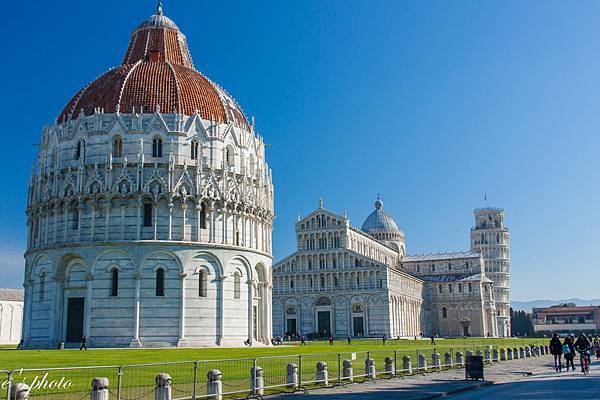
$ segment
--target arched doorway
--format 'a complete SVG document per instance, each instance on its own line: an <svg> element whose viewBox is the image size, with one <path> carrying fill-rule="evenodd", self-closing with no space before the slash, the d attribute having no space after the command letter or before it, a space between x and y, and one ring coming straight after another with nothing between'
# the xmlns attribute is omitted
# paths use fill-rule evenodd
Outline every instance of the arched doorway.
<svg viewBox="0 0 600 400"><path fill-rule="evenodd" d="M361 304L353 304L352 307L352 332L354 337L364 337L365 318L364 317L364 306Z"/></svg>
<svg viewBox="0 0 600 400"><path fill-rule="evenodd" d="M325 296L321 296L316 300L315 305L315 315L317 330L318 335L322 337L326 337L331 335L332 329L332 313L331 300Z"/></svg>

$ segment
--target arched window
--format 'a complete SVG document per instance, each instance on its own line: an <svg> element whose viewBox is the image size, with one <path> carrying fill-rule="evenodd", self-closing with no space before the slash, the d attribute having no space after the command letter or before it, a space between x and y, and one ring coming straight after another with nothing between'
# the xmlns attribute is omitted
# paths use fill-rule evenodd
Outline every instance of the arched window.
<svg viewBox="0 0 600 400"><path fill-rule="evenodd" d="M77 142L75 158L76 160L85 159L85 141L82 139L81 139Z"/></svg>
<svg viewBox="0 0 600 400"><path fill-rule="evenodd" d="M234 166L234 151L232 147L231 146L227 146L225 149L225 162L226 162L228 166Z"/></svg>
<svg viewBox="0 0 600 400"><path fill-rule="evenodd" d="M72 224L71 226L73 230L77 230L79 227L79 210L80 209L76 208L72 211Z"/></svg>
<svg viewBox="0 0 600 400"><path fill-rule="evenodd" d="M111 281L111 296L115 297L118 296L119 280L119 272L117 268L113 268L111 272L112 272Z"/></svg>
<svg viewBox="0 0 600 400"><path fill-rule="evenodd" d="M156 270L156 286L155 295L158 296L164 296L165 290L164 286L165 282L165 273L164 269L160 268Z"/></svg>
<svg viewBox="0 0 600 400"><path fill-rule="evenodd" d="M236 299L240 299L241 287L241 275L238 273L240 272L235 272L234 277L234 298Z"/></svg>
<svg viewBox="0 0 600 400"><path fill-rule="evenodd" d="M206 229L206 206L204 202L202 204L201 202L200 219L200 228L202 229Z"/></svg>
<svg viewBox="0 0 600 400"><path fill-rule="evenodd" d="M190 155L191 159L198 159L199 144L197 140L192 140L191 144Z"/></svg>
<svg viewBox="0 0 600 400"><path fill-rule="evenodd" d="M152 146L152 157L162 157L162 139L158 137L157 137L153 139Z"/></svg>
<svg viewBox="0 0 600 400"><path fill-rule="evenodd" d="M442 318L447 318L447 309L448 308L444 307L442 309Z"/></svg>
<svg viewBox="0 0 600 400"><path fill-rule="evenodd" d="M152 227L153 225L153 204L151 203L144 203L143 214L143 226L146 227Z"/></svg>
<svg viewBox="0 0 600 400"><path fill-rule="evenodd" d="M206 271L202 270L199 273L199 297L207 297L207 277L208 275Z"/></svg>
<svg viewBox="0 0 600 400"><path fill-rule="evenodd" d="M119 136L115 136L114 140L113 141L113 149L112 153L113 157L122 157L122 138Z"/></svg>
<svg viewBox="0 0 600 400"><path fill-rule="evenodd" d="M44 300L45 294L45 287L46 273L44 272L43 271L40 275L39 280L40 278L39 299L40 301Z"/></svg>

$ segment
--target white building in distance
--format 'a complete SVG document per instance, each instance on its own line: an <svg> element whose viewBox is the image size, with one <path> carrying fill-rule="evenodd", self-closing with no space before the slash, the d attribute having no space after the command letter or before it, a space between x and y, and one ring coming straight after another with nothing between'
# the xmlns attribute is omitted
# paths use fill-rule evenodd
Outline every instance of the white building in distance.
<svg viewBox="0 0 600 400"><path fill-rule="evenodd" d="M489 278L487 262L492 258L490 253L468 252L407 255L404 234L391 216L384 211L383 202L377 198L374 210L366 219L361 229L353 228L347 215L339 215L325 209L322 202L314 212L296 222L297 251L274 265L273 282L273 331L275 335L294 334L309 336L361 337L365 336L410 337L433 334L450 337L467 336L509 336L510 331L503 314L498 314L495 297L495 281ZM477 226L473 230L473 250L479 250L481 215L492 216L492 221L502 221L486 227L483 244L490 243L489 235L499 235L506 250L502 255L508 269L508 233L503 224L503 213L500 209L475 210ZM501 289L508 288L507 277L502 274ZM508 304L508 296L502 298L502 307Z"/></svg>
<svg viewBox="0 0 600 400"><path fill-rule="evenodd" d="M0 288L0 344L16 344L20 342L21 336L23 313L23 289L4 289Z"/></svg>
<svg viewBox="0 0 600 400"><path fill-rule="evenodd" d="M25 348L53 348L62 342L74 347L86 335L91 347L192 346L240 344L247 339L268 343L272 335L271 316L272 225L274 216L272 173L265 159L265 144L234 99L227 92L194 68L185 35L163 14L160 3L157 12L133 30L121 65L109 70L76 93L59 116L56 123L42 130L37 165L31 175L27 210L29 231L25 275L25 312L23 335Z"/></svg>

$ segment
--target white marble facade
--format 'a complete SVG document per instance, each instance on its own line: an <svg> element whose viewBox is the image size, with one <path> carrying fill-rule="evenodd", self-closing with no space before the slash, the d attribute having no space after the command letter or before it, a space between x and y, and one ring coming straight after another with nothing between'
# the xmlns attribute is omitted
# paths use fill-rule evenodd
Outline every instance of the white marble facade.
<svg viewBox="0 0 600 400"><path fill-rule="evenodd" d="M477 252L407 255L404 234L391 216L384 211L382 202L378 198L374 209L360 229L353 227L347 215L339 215L325 209L321 201L318 209L296 222L297 251L274 265L273 282L273 331L275 335L296 334L308 336L365 337L413 337L432 334L449 337L466 336L496 336L504 334L498 328L496 305L494 297L494 282L486 276L485 258Z"/></svg>
<svg viewBox="0 0 600 400"><path fill-rule="evenodd" d="M98 78L103 84L92 83L84 88L65 109L63 118L42 131L38 159L30 177L27 213L29 231L24 284L25 290L24 345L29 348L54 348L61 342L74 347L85 334L91 347L241 345L247 338L268 344L271 337L272 224L274 219L274 191L271 171L265 159L265 144L230 95L192 68L184 36L159 7L156 14L140 25L132 36L126 59L141 57ZM179 112L146 104L154 99L173 105ZM209 108L183 112L191 104L206 104ZM177 39L169 42L175 50L164 49L162 36ZM136 37L157 41L139 47ZM130 70L125 80L113 71ZM116 106L111 101L118 98L117 112L107 112ZM79 113L65 114L81 106Z"/></svg>
<svg viewBox="0 0 600 400"><path fill-rule="evenodd" d="M22 330L23 308L23 289L4 289L0 288L0 344L16 344L20 342Z"/></svg>

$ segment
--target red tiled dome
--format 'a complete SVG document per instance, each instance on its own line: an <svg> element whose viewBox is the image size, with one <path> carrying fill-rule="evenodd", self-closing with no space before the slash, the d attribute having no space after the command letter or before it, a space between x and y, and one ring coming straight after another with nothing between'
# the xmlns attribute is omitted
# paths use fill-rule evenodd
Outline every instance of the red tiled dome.
<svg viewBox="0 0 600 400"><path fill-rule="evenodd" d="M157 109L164 113L179 113L190 115L198 112L202 118L224 123L231 123L249 130L247 121L240 107L224 90L194 69L185 36L179 30L172 20L163 15L160 6L156 14L144 21L132 34L122 65L107 72L79 91L66 106L59 117L59 122L76 117L82 113L92 115L98 107L106 113L153 112Z"/></svg>

